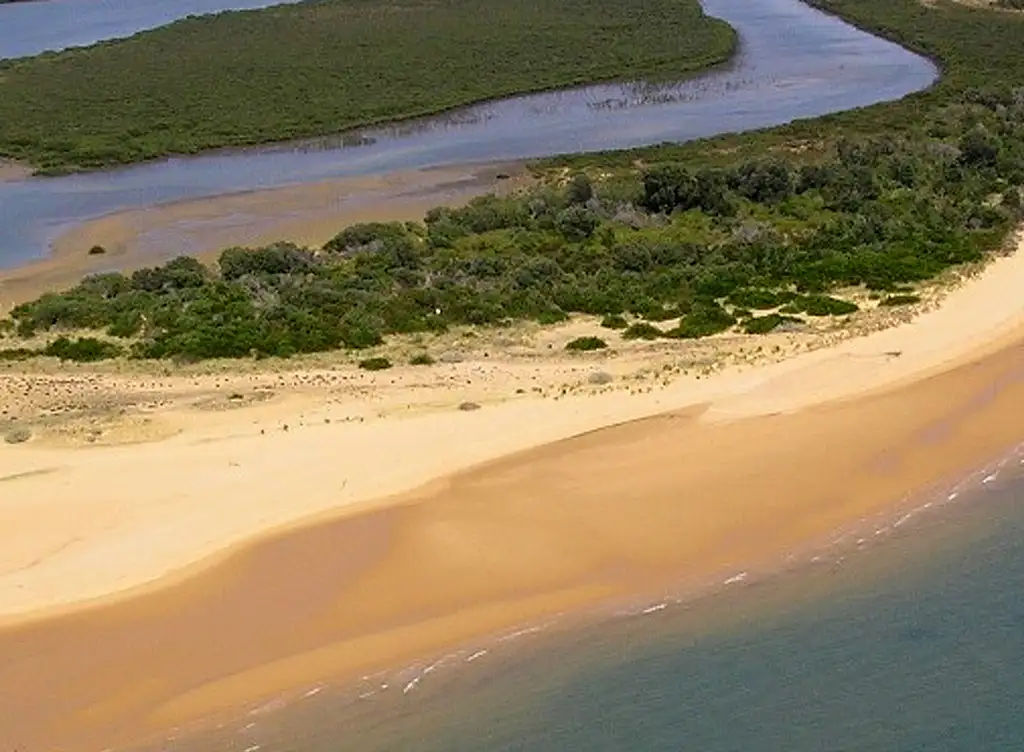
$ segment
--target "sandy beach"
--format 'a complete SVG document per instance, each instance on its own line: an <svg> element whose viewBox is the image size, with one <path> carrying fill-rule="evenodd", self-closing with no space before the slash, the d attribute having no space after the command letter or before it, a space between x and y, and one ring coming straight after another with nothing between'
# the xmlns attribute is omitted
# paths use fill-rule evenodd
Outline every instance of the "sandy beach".
<svg viewBox="0 0 1024 752"><path fill-rule="evenodd" d="M1020 248L949 293L940 305L897 327L867 320L861 330L714 339L711 343L614 345L610 353L572 357L559 353L562 342L597 325L581 319L563 327L393 344L395 354L426 348L442 356L435 366L366 374L341 355L267 365L228 363L189 368L8 366L0 379L5 422L32 427L32 441L0 447L0 706L8 711L0 742L8 747L85 749L153 735L180 722L322 678L358 675L531 619L680 581L699 582L765 564L944 479L954 478L1024 440L1019 418L1024 408L1024 252Z"/></svg>

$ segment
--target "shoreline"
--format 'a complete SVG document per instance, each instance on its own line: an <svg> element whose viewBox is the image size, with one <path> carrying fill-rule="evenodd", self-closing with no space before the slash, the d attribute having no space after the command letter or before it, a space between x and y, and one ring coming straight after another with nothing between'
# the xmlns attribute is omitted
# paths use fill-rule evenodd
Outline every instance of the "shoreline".
<svg viewBox="0 0 1024 752"><path fill-rule="evenodd" d="M473 364L452 364L452 389L411 414L402 415L400 387L390 417L322 424L324 401L260 404L198 420L170 439L85 450L55 446L0 447L13 472L4 481L25 500L51 499L68 482L80 490L75 502L26 503L5 513L16 547L8 551L0 584L8 610L0 640L0 656L12 655L11 683L0 690L33 740L104 738L116 729L153 730L320 676L350 674L424 654L507 625L635 592L683 571L693 576L780 553L881 508L951 472L970 469L1022 438L1014 418L1024 401L1024 381L1016 375L1023 329L1024 254L1017 251L950 294L944 306L910 323L771 365L676 379L664 389L494 401L463 414L450 402L470 392L456 377L475 373ZM295 413L300 404L308 427L255 434L262 410L271 421ZM57 682L62 687L48 708L25 707L25 700ZM135 567L135 591L108 579ZM82 655L95 656L115 682L100 679ZM11 652L15 644L45 659L28 662ZM169 529L190 548L167 550ZM138 496L144 488L161 489L157 502ZM92 588L97 602L74 606ZM187 549L193 564L180 567ZM439 436L460 437L449 446Z"/></svg>
<svg viewBox="0 0 1024 752"><path fill-rule="evenodd" d="M980 466L958 479L952 478L869 518L863 518L783 555L746 570L725 569L700 581L666 582L663 587L632 593L577 609L556 613L477 636L402 663L382 667L370 674L331 677L292 687L180 725L170 735L165 731L138 743L145 745L184 744L183 749L210 749L210 743L224 742L221 731L235 724L247 724L253 718L280 718L312 701L328 704L343 717L358 705L368 705L356 717L373 716L375 702L392 703L428 684L432 693L451 691L474 662L483 659L488 665L483 672L495 677L493 662L536 660L537 650L548 656L552 646L583 630L587 632L679 610L696 616L696 623L687 626L695 635L704 634L723 621L731 629L731 618L720 612L722 601L737 602L748 588L758 591L777 585L779 580L827 570L834 573L884 547L892 547L942 525L953 515L970 514L957 507L985 502L990 480L1002 485L1006 477L1024 479L1024 443L990 462ZM829 595L823 582L813 598ZM717 613L708 617L704 609L709 606ZM274 727L277 735L289 726Z"/></svg>

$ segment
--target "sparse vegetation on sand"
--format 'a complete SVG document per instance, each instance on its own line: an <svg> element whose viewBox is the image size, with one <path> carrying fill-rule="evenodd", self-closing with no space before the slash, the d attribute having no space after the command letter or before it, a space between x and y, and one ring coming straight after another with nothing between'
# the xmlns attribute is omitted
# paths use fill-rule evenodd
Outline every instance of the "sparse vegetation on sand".
<svg viewBox="0 0 1024 752"><path fill-rule="evenodd" d="M280 243L257 249L228 249L214 269L184 257L154 269L91 277L63 294L51 294L13 309L10 327L22 336L72 330L103 332L141 358L282 356L333 349L374 347L391 334L441 331L456 325L499 326L516 321L559 322L576 313L597 316L624 338L698 338L729 331L759 332L800 323L805 316L843 317L856 311L862 297L909 304L915 285L955 265L979 261L1002 246L1024 212L1024 17L942 3L928 8L912 0L834 0L828 7L861 23L936 55L946 74L935 90L907 100L770 131L684 145L549 161L539 167L542 184L517 195L480 197L461 209L432 209L421 223L375 223L346 228L320 251ZM872 296L847 294L866 287Z"/></svg>
<svg viewBox="0 0 1024 752"><path fill-rule="evenodd" d="M486 99L601 80L674 77L724 61L733 51L736 35L724 22L704 16L696 0L412 0L397 4L381 0L324 0L185 20L122 41L0 64L0 156L19 158L47 172L95 168L218 147L247 145L339 133L345 129L431 113Z"/></svg>

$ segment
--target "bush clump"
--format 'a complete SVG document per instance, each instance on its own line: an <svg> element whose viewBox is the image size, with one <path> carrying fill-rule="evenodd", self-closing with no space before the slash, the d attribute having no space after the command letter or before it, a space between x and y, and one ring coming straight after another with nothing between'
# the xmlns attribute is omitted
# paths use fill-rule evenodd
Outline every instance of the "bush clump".
<svg viewBox="0 0 1024 752"><path fill-rule="evenodd" d="M565 345L565 350L576 351L591 351L603 349L608 347L607 343L602 339L594 336L583 336L572 340Z"/></svg>
<svg viewBox="0 0 1024 752"><path fill-rule="evenodd" d="M116 343L105 341L90 337L72 339L62 336L48 344L42 352L46 355L56 357L62 360L82 362L92 362L115 358L121 356L124 352L123 348Z"/></svg>
<svg viewBox="0 0 1024 752"><path fill-rule="evenodd" d="M358 366L361 369L369 371L376 371L385 370L393 367L392 361L385 357L372 357L359 361Z"/></svg>
<svg viewBox="0 0 1024 752"><path fill-rule="evenodd" d="M9 348L5 349L0 349L0 362L7 361L21 361L41 354L40 351L28 348Z"/></svg>
<svg viewBox="0 0 1024 752"><path fill-rule="evenodd" d="M436 362L434 358L427 353L420 353L413 356L409 361L410 365L419 366L427 366L432 365Z"/></svg>
<svg viewBox="0 0 1024 752"><path fill-rule="evenodd" d="M663 331L657 327L646 322L638 322L631 325L622 332L622 338L629 340L652 340L657 339L663 336Z"/></svg>
<svg viewBox="0 0 1024 752"><path fill-rule="evenodd" d="M751 318L743 323L743 331L748 334L765 334L774 330L785 323L803 323L802 320L796 317L777 313L773 313L762 316Z"/></svg>
<svg viewBox="0 0 1024 752"><path fill-rule="evenodd" d="M628 322L621 314L609 314L603 318L600 324L601 327L609 329L624 329L628 327Z"/></svg>
<svg viewBox="0 0 1024 752"><path fill-rule="evenodd" d="M913 294L899 294L886 297L879 302L880 306L892 307L917 304L921 302L920 296Z"/></svg>

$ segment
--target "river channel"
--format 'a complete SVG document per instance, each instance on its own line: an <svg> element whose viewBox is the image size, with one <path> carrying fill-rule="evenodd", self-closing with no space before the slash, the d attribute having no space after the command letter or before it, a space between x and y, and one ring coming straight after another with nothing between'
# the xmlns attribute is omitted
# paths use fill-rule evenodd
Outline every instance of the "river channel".
<svg viewBox="0 0 1024 752"><path fill-rule="evenodd" d="M669 141L680 141L765 127L897 99L930 86L939 74L932 62L794 0L704 0L706 12L731 24L740 36L739 52L730 64L680 82L657 85L639 82L596 85L487 102L438 116L311 141L169 159L116 170L54 178L33 178L0 184L0 268L17 266L45 256L56 236L73 225L120 210L236 192L413 169L538 158L563 153L626 148ZM11 50L21 32L7 14L23 12L20 6L0 8L0 50ZM52 23L47 46L74 45L82 41L72 23ZM30 5L32 11L63 19L74 2L61 0ZM131 15L139 29L151 26L156 14L174 15L151 0L153 17L136 8ZM116 19L121 3L99 3ZM122 23L111 35L123 35L133 27ZM202 0L208 11L221 7L216 0ZM102 25L97 18L89 31L96 38ZM200 5L201 0L191 0L180 15ZM232 0L231 5L253 6L261 3ZM60 28L68 29L66 38L58 39Z"/></svg>

